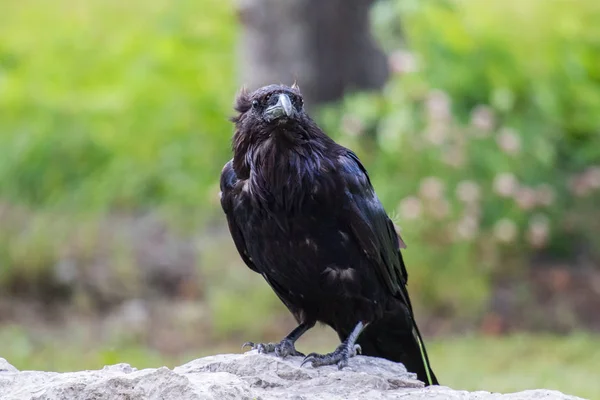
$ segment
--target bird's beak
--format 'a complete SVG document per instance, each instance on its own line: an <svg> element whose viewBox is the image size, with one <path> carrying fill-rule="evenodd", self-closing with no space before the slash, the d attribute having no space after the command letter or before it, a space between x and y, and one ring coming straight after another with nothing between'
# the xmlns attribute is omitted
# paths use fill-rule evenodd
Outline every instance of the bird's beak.
<svg viewBox="0 0 600 400"><path fill-rule="evenodd" d="M278 96L278 100L276 104L267 108L264 112L266 118L270 121L283 117L292 117L294 114L294 108L292 104L288 95L284 93L280 93Z"/></svg>

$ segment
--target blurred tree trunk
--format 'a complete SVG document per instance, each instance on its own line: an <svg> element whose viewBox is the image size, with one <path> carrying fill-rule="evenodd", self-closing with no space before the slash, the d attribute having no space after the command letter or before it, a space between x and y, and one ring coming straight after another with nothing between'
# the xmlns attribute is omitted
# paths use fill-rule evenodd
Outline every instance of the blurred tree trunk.
<svg viewBox="0 0 600 400"><path fill-rule="evenodd" d="M360 89L376 89L382 87L388 76L387 57L378 47L371 35L369 20L369 8L376 0L240 0L239 16L244 28L240 40L240 72L242 81L250 90L272 82L291 85L296 79L309 105L338 100L347 90Z"/></svg>

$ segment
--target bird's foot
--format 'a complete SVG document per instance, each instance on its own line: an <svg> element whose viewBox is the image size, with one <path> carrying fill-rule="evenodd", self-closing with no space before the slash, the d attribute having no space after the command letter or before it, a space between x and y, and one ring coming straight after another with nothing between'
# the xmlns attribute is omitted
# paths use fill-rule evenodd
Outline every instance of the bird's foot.
<svg viewBox="0 0 600 400"><path fill-rule="evenodd" d="M361 353L361 348L359 344L346 343L342 343L334 352L322 355L316 353L312 353L305 357L301 365L302 366L306 363L310 362L313 367L316 367L326 365L337 365L340 370L348 365L348 359Z"/></svg>
<svg viewBox="0 0 600 400"><path fill-rule="evenodd" d="M259 353L263 354L272 353L274 352L276 356L283 358L290 356L300 356L304 357L303 353L297 351L295 348L294 342L288 339L284 339L279 343L260 343L246 342L241 348L249 347L253 350L258 350Z"/></svg>

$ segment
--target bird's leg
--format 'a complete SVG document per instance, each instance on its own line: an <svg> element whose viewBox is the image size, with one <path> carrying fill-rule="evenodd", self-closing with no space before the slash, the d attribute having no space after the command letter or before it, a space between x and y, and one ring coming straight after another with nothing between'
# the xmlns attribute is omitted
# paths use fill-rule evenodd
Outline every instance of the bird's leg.
<svg viewBox="0 0 600 400"><path fill-rule="evenodd" d="M316 321L309 321L307 322L303 322L278 343L260 343L246 342L241 348L250 347L254 350L258 350L259 353L270 353L274 352L279 357L284 358L289 355L294 356L304 356L304 354L295 350L295 342L305 333L315 325Z"/></svg>
<svg viewBox="0 0 600 400"><path fill-rule="evenodd" d="M315 353L309 354L303 361L301 365L310 362L313 367L337 364L339 370L348 365L348 359L361 352L361 346L355 343L360 334L366 326L363 322L359 322L348 337L338 346L336 350L331 353L325 354L323 355Z"/></svg>

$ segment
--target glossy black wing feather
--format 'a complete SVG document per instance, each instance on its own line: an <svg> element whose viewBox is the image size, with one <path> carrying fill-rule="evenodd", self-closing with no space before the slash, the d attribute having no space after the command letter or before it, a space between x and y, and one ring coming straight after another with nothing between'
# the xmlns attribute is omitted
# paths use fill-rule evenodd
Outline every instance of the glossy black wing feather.
<svg viewBox="0 0 600 400"><path fill-rule="evenodd" d="M366 170L356 155L351 150L347 150L339 159L340 163L340 171L345 181L345 202L343 214L344 218L355 238L367 256L372 262L382 280L393 295L400 296L412 312L410 301L405 287L408 278L406 269L400 251L400 242L394 225L388 216L382 204L375 193Z"/></svg>
<svg viewBox="0 0 600 400"><path fill-rule="evenodd" d="M229 161L223 168L220 181L221 199L221 205L225 213L231 235L237 250L245 264L252 270L262 275L282 302L294 313L296 309L294 305L289 302L285 295L287 291L276 282L258 268L248 253L247 243L244 237L243 232L237 222L236 214L248 212L241 203L241 199L240 194L236 187L239 181L234 171L232 161Z"/></svg>
<svg viewBox="0 0 600 400"><path fill-rule="evenodd" d="M232 159L224 167L222 171L220 181L221 199L221 205L225 213L231 235L235 245L243 261L249 268L258 273L260 272L252 260L248 253L246 242L242 231L236 221L235 214L238 199L235 195L236 186L238 179L233 167ZM241 212L245 211L237 209Z"/></svg>

